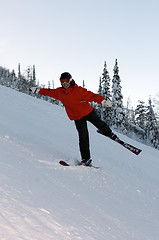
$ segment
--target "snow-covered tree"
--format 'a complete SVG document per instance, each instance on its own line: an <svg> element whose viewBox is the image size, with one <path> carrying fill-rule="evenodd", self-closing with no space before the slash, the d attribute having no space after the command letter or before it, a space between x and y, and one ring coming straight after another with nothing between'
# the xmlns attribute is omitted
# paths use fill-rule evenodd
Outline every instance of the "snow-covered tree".
<svg viewBox="0 0 159 240"><path fill-rule="evenodd" d="M156 94L153 100L154 105L154 109L158 123L159 126L159 92L157 93Z"/></svg>
<svg viewBox="0 0 159 240"><path fill-rule="evenodd" d="M101 84L101 95L106 99L111 99L110 82L110 78L109 73L107 69L107 65L105 60L104 65L104 67L102 75ZM107 122L108 125L110 125L111 117L111 109L109 108L104 108L104 106L101 110L101 116L103 120L103 121Z"/></svg>
<svg viewBox="0 0 159 240"><path fill-rule="evenodd" d="M134 123L135 121L135 116L131 101L131 100L129 97L127 100L127 105L125 111L125 116L128 122L130 123Z"/></svg>
<svg viewBox="0 0 159 240"><path fill-rule="evenodd" d="M111 123L113 127L123 132L124 133L126 133L125 124L126 126L125 118L125 114L123 104L123 96L121 92L121 80L119 75L119 71L117 59L116 58L114 69L113 68L114 73L112 81L112 114Z"/></svg>
<svg viewBox="0 0 159 240"><path fill-rule="evenodd" d="M85 88L85 81L83 79L83 88Z"/></svg>
<svg viewBox="0 0 159 240"><path fill-rule="evenodd" d="M34 67L30 66L28 67L27 74L28 85L29 89L31 87L33 87L37 86L36 81L36 80L35 65L32 66Z"/></svg>
<svg viewBox="0 0 159 240"><path fill-rule="evenodd" d="M9 75L9 80L11 89L12 88L16 88L17 80L16 75L14 70L14 68L10 74Z"/></svg>
<svg viewBox="0 0 159 240"><path fill-rule="evenodd" d="M25 93L28 93L29 92L28 88L29 90L28 86L28 82L24 76L21 76L19 80L18 78L17 87L18 91Z"/></svg>
<svg viewBox="0 0 159 240"><path fill-rule="evenodd" d="M2 67L0 67L0 84L2 85L6 85L7 86L6 79L7 75L6 77L7 73L7 69L6 69Z"/></svg>
<svg viewBox="0 0 159 240"><path fill-rule="evenodd" d="M135 128L135 115L131 102L130 98L127 99L127 104L125 108L125 124L126 122L125 126L127 130L127 134L130 136L133 134L131 133L136 131Z"/></svg>
<svg viewBox="0 0 159 240"><path fill-rule="evenodd" d="M110 80L109 73L107 69L107 65L105 60L104 65L104 67L102 75L102 79L100 76L99 83L98 94L102 96L107 99L109 99L111 98L110 87ZM94 107L98 116L100 116L103 121L107 122L108 125L110 125L111 115L111 110L109 108L105 108L98 104L94 104Z"/></svg>
<svg viewBox="0 0 159 240"><path fill-rule="evenodd" d="M98 94L102 96L102 87L101 82L101 78L100 76L99 83Z"/></svg>
<svg viewBox="0 0 159 240"><path fill-rule="evenodd" d="M20 62L18 65L18 77L20 80L21 75L21 71Z"/></svg>
<svg viewBox="0 0 159 240"><path fill-rule="evenodd" d="M94 104L91 104L95 110L98 116L101 118L102 106L96 103L92 103ZM101 76L99 79L99 83L98 94L102 96L102 89L101 80Z"/></svg>
<svg viewBox="0 0 159 240"><path fill-rule="evenodd" d="M103 70L101 82L102 88L102 96L107 99L110 99L111 98L110 83L110 78L109 73L107 69L107 65L105 60L104 67L104 69Z"/></svg>
<svg viewBox="0 0 159 240"><path fill-rule="evenodd" d="M144 130L146 130L147 122L147 117L146 115L147 111L147 107L143 101L140 100L138 101L139 103L136 108L135 111L135 121L136 125L143 129Z"/></svg>
<svg viewBox="0 0 159 240"><path fill-rule="evenodd" d="M56 88L54 86L54 80L52 80L52 89Z"/></svg>
<svg viewBox="0 0 159 240"><path fill-rule="evenodd" d="M8 86L6 87L16 88L17 80L17 79L14 69L10 72L9 70L2 67L0 67L0 84L3 85Z"/></svg>
<svg viewBox="0 0 159 240"><path fill-rule="evenodd" d="M36 86L36 76L35 65L33 65L32 76L34 86L35 84Z"/></svg>
<svg viewBox="0 0 159 240"><path fill-rule="evenodd" d="M159 135L157 123L156 117L154 112L152 103L151 98L149 98L147 110L146 117L147 118L146 131L147 139L156 147L154 148L159 148Z"/></svg>

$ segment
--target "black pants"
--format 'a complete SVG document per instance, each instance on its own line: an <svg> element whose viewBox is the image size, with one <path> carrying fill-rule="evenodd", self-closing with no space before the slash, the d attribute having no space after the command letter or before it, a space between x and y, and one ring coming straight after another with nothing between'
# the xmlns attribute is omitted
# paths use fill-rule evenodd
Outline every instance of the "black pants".
<svg viewBox="0 0 159 240"><path fill-rule="evenodd" d="M108 136L110 136L112 132L112 131L107 124L100 119L97 115L94 110L91 113L78 120L75 120L76 129L77 129L79 136L79 144L81 156L81 158L87 160L91 158L90 156L89 141L89 135L87 125L87 121L91 122L91 123L99 129Z"/></svg>

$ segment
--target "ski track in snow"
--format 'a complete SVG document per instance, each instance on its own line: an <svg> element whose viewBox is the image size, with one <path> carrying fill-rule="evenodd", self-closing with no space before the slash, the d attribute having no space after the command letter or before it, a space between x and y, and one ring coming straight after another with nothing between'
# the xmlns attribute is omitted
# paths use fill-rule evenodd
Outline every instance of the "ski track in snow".
<svg viewBox="0 0 159 240"><path fill-rule="evenodd" d="M159 155L159 151L128 138L122 135L118 135L123 139L133 145L140 147L144 151L138 156L136 156L116 143L96 133L96 129L89 124L91 149L93 158L93 164L102 167L101 169L94 169L81 166L62 167L57 163L61 160L66 160L73 162L79 159L78 140L77 134L73 123L67 119L64 109L5 87L0 86L0 197L0 240L41 240L45 239L50 240L115 240L158 240L159 232L159 168L158 163Z"/></svg>

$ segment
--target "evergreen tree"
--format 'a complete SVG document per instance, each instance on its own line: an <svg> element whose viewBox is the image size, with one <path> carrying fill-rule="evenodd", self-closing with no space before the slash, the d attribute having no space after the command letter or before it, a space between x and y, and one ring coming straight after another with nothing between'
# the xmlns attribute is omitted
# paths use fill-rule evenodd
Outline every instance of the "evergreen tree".
<svg viewBox="0 0 159 240"><path fill-rule="evenodd" d="M13 69L11 73L8 69L7 69L0 67L0 84L8 87L15 88L16 88L17 80L14 70Z"/></svg>
<svg viewBox="0 0 159 240"><path fill-rule="evenodd" d="M125 126L127 130L128 135L131 136L132 132L134 132L135 124L135 114L133 108L131 104L131 101L129 97L127 100L127 105L125 109L125 124L126 122Z"/></svg>
<svg viewBox="0 0 159 240"><path fill-rule="evenodd" d="M17 86L19 91L25 93L27 93L28 95L29 90L28 86L28 82L24 76L21 76L20 81L19 80Z"/></svg>
<svg viewBox="0 0 159 240"><path fill-rule="evenodd" d="M106 60L104 64L104 68L103 70L101 83L102 87L102 96L107 99L110 99L111 98L110 87L110 78L108 70L107 71L107 67Z"/></svg>
<svg viewBox="0 0 159 240"><path fill-rule="evenodd" d="M21 73L20 62L18 65L18 77L20 80L21 76Z"/></svg>
<svg viewBox="0 0 159 240"><path fill-rule="evenodd" d="M31 68L32 67L28 66L27 73L27 81L29 82L31 80L32 76L31 72Z"/></svg>
<svg viewBox="0 0 159 240"><path fill-rule="evenodd" d="M52 80L52 89L56 88L54 86L54 80Z"/></svg>
<svg viewBox="0 0 159 240"><path fill-rule="evenodd" d="M93 107L95 110L98 116L101 118L102 106L99 104L95 103L91 104L93 105ZM102 87L101 82L101 78L100 76L99 83L98 94L102 96Z"/></svg>
<svg viewBox="0 0 159 240"><path fill-rule="evenodd" d="M85 83L83 79L83 88L85 88Z"/></svg>
<svg viewBox="0 0 159 240"><path fill-rule="evenodd" d="M147 115L146 117L147 109L147 105L146 107L145 102L139 100L138 103L139 101L139 103L136 108L135 111L135 121L136 125L143 129L144 131L146 130L147 120ZM146 135L145 136L146 138Z"/></svg>
<svg viewBox="0 0 159 240"><path fill-rule="evenodd" d="M125 120L125 116L123 104L123 96L121 92L121 80L120 80L118 64L117 60L116 58L114 69L113 68L114 73L112 81L112 126L117 129L123 132L124 133L126 133L126 129L125 128L126 124Z"/></svg>
<svg viewBox="0 0 159 240"><path fill-rule="evenodd" d="M147 110L146 116L147 120L146 129L146 136L148 140L152 143L155 148L159 148L159 136L157 122L155 114L153 108L151 98L149 98Z"/></svg>
<svg viewBox="0 0 159 240"><path fill-rule="evenodd" d="M10 72L9 77L10 87L15 89L16 88L17 80L14 69L13 69L11 73Z"/></svg>
<svg viewBox="0 0 159 240"><path fill-rule="evenodd" d="M153 100L153 101L155 105L154 106L154 110L157 117L156 117L158 121L158 126L159 124L159 92L157 93L156 94Z"/></svg>
<svg viewBox="0 0 159 240"><path fill-rule="evenodd" d="M35 65L32 66L34 67L30 66L28 67L27 74L27 89L28 89L32 87L36 87L36 85L37 87L36 80ZM29 91L28 94L31 94Z"/></svg>
<svg viewBox="0 0 159 240"><path fill-rule="evenodd" d="M125 116L127 120L128 123L135 123L135 116L133 108L131 102L130 98L128 98L127 101L127 105L125 111Z"/></svg>
<svg viewBox="0 0 159 240"><path fill-rule="evenodd" d="M100 76L99 83L98 94L102 96L102 87L101 82L101 78Z"/></svg>
<svg viewBox="0 0 159 240"><path fill-rule="evenodd" d="M111 99L110 86L110 78L109 73L107 69L107 65L105 60L104 65L104 67L102 75L101 84L101 95L106 99ZM111 117L111 109L109 108L104 108L104 106L101 110L101 117L103 120L103 121L107 122L108 125L110 125Z"/></svg>
<svg viewBox="0 0 159 240"><path fill-rule="evenodd" d="M32 75L33 83L36 87L36 78L35 65L33 65L33 72Z"/></svg>
<svg viewBox="0 0 159 240"><path fill-rule="evenodd" d="M6 69L1 67L0 74L0 84L3 85L7 86L6 79L6 72L7 70Z"/></svg>

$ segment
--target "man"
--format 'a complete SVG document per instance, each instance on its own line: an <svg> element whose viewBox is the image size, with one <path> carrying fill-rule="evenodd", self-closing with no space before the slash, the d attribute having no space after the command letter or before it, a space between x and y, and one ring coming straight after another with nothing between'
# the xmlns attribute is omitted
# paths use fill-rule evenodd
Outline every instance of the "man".
<svg viewBox="0 0 159 240"><path fill-rule="evenodd" d="M91 159L89 145L89 137L87 125L87 121L89 121L106 135L112 139L115 140L117 137L112 131L107 124L100 119L96 114L93 108L89 103L94 101L101 105L105 107L111 107L112 105L110 99L106 100L105 98L86 89L82 87L78 86L72 78L71 74L67 72L63 72L60 77L61 87L54 89L48 89L44 88L38 89L35 86L30 89L33 93L38 93L42 95L51 97L61 101L64 106L68 116L70 119L75 121L75 125L78 132L79 138L79 144L81 156L82 159L81 164L88 166L91 165L92 160Z"/></svg>

